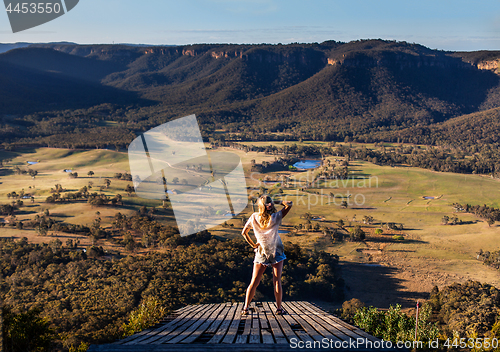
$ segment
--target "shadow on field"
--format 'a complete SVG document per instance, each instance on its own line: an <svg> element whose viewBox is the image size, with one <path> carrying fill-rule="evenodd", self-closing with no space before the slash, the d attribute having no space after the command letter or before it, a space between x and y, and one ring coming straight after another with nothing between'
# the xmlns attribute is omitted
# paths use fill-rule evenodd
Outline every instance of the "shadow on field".
<svg viewBox="0 0 500 352"><path fill-rule="evenodd" d="M0 176L8 176L14 174L13 170L9 169L0 169Z"/></svg>
<svg viewBox="0 0 500 352"><path fill-rule="evenodd" d="M417 244L426 244L429 242L419 240L411 239L404 239L404 242L392 239L392 235L382 235L377 237L373 236L369 237L369 242L376 243L387 243L385 242L394 243Z"/></svg>
<svg viewBox="0 0 500 352"><path fill-rule="evenodd" d="M403 253L415 253L416 251L417 250L400 249L385 249L386 252Z"/></svg>
<svg viewBox="0 0 500 352"><path fill-rule="evenodd" d="M403 291L404 286L403 284L404 280L399 279L395 277L400 270L394 267L390 267L374 264L367 264L352 262L341 262L342 276L345 282L345 300L356 298L364 302L365 306L373 306L379 308L387 308L391 305L401 304L402 308L407 308L414 307L417 299L428 299L428 293L408 291Z"/></svg>
<svg viewBox="0 0 500 352"><path fill-rule="evenodd" d="M69 215L61 213L51 213L50 215L51 217L64 218L71 218L74 216L70 215Z"/></svg>
<svg viewBox="0 0 500 352"><path fill-rule="evenodd" d="M356 170L351 170L351 173L349 175L349 179L352 180L363 180L370 179L368 178L372 175L365 173L359 172L355 172L353 173L352 171L358 171Z"/></svg>

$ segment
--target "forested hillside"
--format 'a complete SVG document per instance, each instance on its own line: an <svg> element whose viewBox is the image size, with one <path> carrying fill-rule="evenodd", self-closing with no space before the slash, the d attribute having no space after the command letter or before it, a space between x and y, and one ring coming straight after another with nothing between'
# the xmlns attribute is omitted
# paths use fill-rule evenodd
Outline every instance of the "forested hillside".
<svg viewBox="0 0 500 352"><path fill-rule="evenodd" d="M278 45L250 45L204 44L184 46L146 47L115 45L40 44L12 50L0 55L0 105L1 109L0 136L4 143L43 143L84 140L110 141L109 137L98 138L98 131L114 129L120 134L136 134L175 118L195 113L208 135L215 127L240 133L283 132L293 138L307 138L319 140L343 140L347 137L361 141L394 140L398 138L418 143L438 143L455 138L455 130L466 130L472 121L481 121L485 116L479 112L499 108L500 82L493 65L500 56L498 52L454 53L429 49L417 44L377 40L363 40L346 43L330 41L321 43ZM52 131L45 131L44 122L57 127ZM495 138L493 130L479 139ZM429 131L437 131L437 137L428 138ZM129 137L121 142L130 143Z"/></svg>
<svg viewBox="0 0 500 352"><path fill-rule="evenodd" d="M18 241L2 239L0 243L0 267L2 278L0 289L3 297L4 308L16 313L38 309L41 317L47 318L54 333L52 350L68 349L72 346L79 346L81 342L90 343L111 342L123 336L125 324L131 311L141 303L153 298L169 313L188 304L242 301L252 273L253 251L243 240L221 241L213 239L205 243L189 243L189 238L184 245L169 248L167 252L121 257L89 257L80 249L64 246L58 239L43 245L28 243L25 238ZM339 300L343 298L343 282L338 271L338 257L327 253L307 253L296 245L286 244L287 259L283 271L283 286L285 299L316 298L327 300ZM267 270L255 299L274 300L271 274Z"/></svg>

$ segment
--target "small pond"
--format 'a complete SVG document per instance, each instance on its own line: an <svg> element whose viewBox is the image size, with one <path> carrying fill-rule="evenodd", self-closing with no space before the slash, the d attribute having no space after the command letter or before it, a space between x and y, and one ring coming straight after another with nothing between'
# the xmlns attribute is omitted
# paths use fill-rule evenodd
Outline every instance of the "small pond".
<svg viewBox="0 0 500 352"><path fill-rule="evenodd" d="M37 164L39 162L33 161L27 161L28 164L33 165Z"/></svg>
<svg viewBox="0 0 500 352"><path fill-rule="evenodd" d="M292 165L298 169L313 169L318 167L321 165L321 161L319 160L303 160L296 163Z"/></svg>
<svg viewBox="0 0 500 352"><path fill-rule="evenodd" d="M435 199L435 197L433 196L425 196L422 198L427 199Z"/></svg>
<svg viewBox="0 0 500 352"><path fill-rule="evenodd" d="M69 173L73 172L72 171L71 169L65 169L64 172Z"/></svg>

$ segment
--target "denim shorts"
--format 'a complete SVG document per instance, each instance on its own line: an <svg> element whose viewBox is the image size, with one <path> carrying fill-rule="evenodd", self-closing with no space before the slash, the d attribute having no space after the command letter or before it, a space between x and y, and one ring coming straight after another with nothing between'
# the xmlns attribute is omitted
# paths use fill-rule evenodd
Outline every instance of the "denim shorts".
<svg viewBox="0 0 500 352"><path fill-rule="evenodd" d="M286 257L284 253L279 254L275 255L271 255L267 257L261 253L260 248L262 247L257 247L259 248L254 249L255 253L255 256L254 263L257 263L262 264L266 266L270 266L280 262L281 261L282 261L287 258Z"/></svg>

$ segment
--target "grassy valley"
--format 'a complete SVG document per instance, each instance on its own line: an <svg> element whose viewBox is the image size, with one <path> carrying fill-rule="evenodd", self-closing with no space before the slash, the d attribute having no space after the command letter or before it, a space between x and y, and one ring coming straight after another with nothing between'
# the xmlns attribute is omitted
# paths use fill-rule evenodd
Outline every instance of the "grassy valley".
<svg viewBox="0 0 500 352"><path fill-rule="evenodd" d="M483 205L499 208L498 179L477 175L442 173L400 165L394 167L377 165L361 160L349 161L347 179L323 179L307 187L321 169L313 171L285 171L260 174L250 173L250 162L274 161L274 156L253 152L245 153L229 148L240 155L249 176L247 180L251 196L267 190L281 199L291 200L295 203L294 211L284 224L289 233L283 235L284 239L308 249L322 250L339 255L342 262L380 263L398 266L404 256L408 268L415 267L421 271L425 262L429 273L450 274L447 279L431 280L425 287L445 284L458 278L465 279L488 280L498 285L494 269L484 266L475 257L480 249L497 249L497 224L488 225L485 220L471 214L454 212L453 203ZM125 187L132 182L113 178L115 173L129 173L127 154L105 150L71 150L42 148L18 153L4 152L3 156L12 160L4 164L4 174L1 178L3 204L8 202L7 193L22 191L34 197L34 201L24 199L25 206L21 207L14 220L26 222L47 209L54 220L91 227L94 220L101 217L101 227L112 231L114 216L119 212L129 217L140 211L141 206L156 207L154 218L166 225L176 226L168 203L164 208L161 201L145 200L126 194ZM47 203L45 199L51 195L50 189L59 183L65 191L61 194L75 192L90 183L95 191L111 198L118 194L123 195L124 205L93 206L85 199L60 203ZM242 226L241 217L248 217L252 212L250 204L241 215L210 231L213 235L230 238L239 238ZM1 230L4 236L26 237L37 242L53 240L53 237L40 236L34 229L17 229L7 225ZM348 242L342 240L357 224L366 232L366 240L362 242ZM92 241L88 233L76 236L48 230L54 237L80 239L82 246L90 246ZM40 161L28 168L39 171L34 180L28 175L14 175L13 167L27 168L26 161ZM111 250L124 251L112 238L98 240L99 244ZM338 168L344 158L327 157L331 169ZM454 225L442 223L445 216L449 218L458 217L461 222ZM70 178L64 169L79 173L77 178ZM142 241L142 233L132 231L138 243ZM404 240L393 240L393 235L402 235ZM285 176L291 179L285 187L282 181ZM348 202L347 209L340 206L343 199ZM339 231L338 238L325 233ZM319 220L307 220L306 213ZM382 229L382 234L376 236L375 229ZM389 229L390 223L402 226ZM339 228L338 221L343 220L344 225ZM105 187L105 178L112 182ZM150 250L137 248L138 253ZM92 176L88 176L89 171L95 172ZM421 278L415 277L415 283Z"/></svg>

